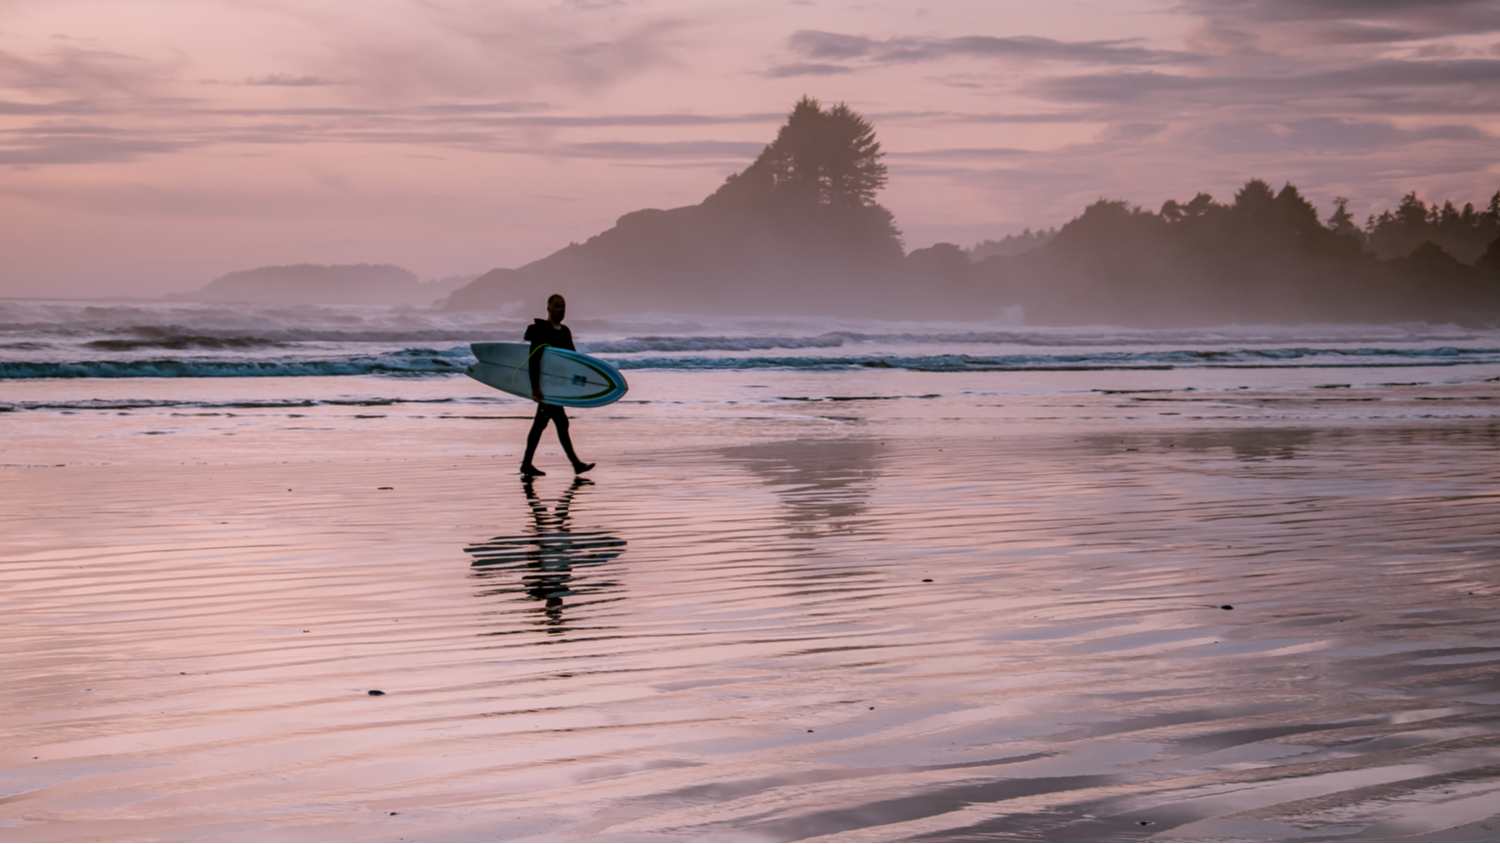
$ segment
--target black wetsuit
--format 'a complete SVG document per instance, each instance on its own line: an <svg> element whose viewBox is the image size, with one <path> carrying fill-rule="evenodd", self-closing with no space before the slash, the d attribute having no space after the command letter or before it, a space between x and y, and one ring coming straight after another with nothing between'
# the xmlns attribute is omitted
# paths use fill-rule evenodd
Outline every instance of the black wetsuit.
<svg viewBox="0 0 1500 844"><path fill-rule="evenodd" d="M529 342L531 346L528 367L532 385L540 384L540 364L544 346L571 350L575 349L570 329L564 325L555 327L546 319L535 319L533 324L527 328L523 339ZM574 450L568 431L568 420L563 407L539 402L532 426L528 435L523 467L530 467L542 434L550 420L555 424L559 440L566 454L575 467L582 465Z"/></svg>

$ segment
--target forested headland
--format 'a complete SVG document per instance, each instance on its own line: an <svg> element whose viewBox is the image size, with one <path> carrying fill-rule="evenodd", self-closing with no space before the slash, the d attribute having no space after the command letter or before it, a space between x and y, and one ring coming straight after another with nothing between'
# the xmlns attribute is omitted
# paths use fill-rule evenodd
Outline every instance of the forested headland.
<svg viewBox="0 0 1500 844"><path fill-rule="evenodd" d="M1278 190L1258 179L1247 182L1227 204L1201 193L1185 204L1169 200L1156 213L1109 199L1090 205L1044 246L1013 256L992 256L966 268L949 261L966 286L1025 306L1029 321L1056 324L1098 323L1152 325L1216 322L1415 321L1490 324L1500 321L1500 192L1482 212L1470 206L1459 212L1451 203L1429 209L1413 194L1405 198L1400 209L1372 218L1364 229L1357 227L1340 200L1326 222L1291 183Z"/></svg>
<svg viewBox="0 0 1500 844"><path fill-rule="evenodd" d="M1150 211L1120 200L1099 200L1062 227L983 243L970 250L944 243L906 253L894 217L875 200L888 177L873 125L842 103L829 107L805 96L757 159L696 206L626 213L611 229L518 269L494 269L448 298L448 309L535 308L552 291L575 301L575 313L811 314L970 319L990 317L1020 305L1030 324L1171 325L1311 321L1500 323L1500 191L1481 209L1447 202L1429 207L1412 192L1397 208L1357 224L1341 198L1325 220L1296 187L1251 179L1226 203L1205 193Z"/></svg>

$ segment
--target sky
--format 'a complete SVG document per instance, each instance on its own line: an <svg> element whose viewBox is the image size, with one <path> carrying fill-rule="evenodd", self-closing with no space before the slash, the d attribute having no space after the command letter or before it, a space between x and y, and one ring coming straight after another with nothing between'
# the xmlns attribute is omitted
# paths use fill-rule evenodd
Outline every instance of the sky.
<svg viewBox="0 0 1500 844"><path fill-rule="evenodd" d="M837 2L817 0L0 0L0 297L150 296L197 289L225 272L284 263L396 263L427 279L522 265L603 230L630 211L695 204L755 158L801 95L846 104L875 123L890 178L879 200L894 213L909 250L942 241L962 244L1067 222L1100 197L1152 207L1204 191L1225 202L1250 177L1297 185L1326 215L1339 195L1359 218L1395 205L1404 193L1483 205L1500 186L1500 0L951 0L947 2Z"/></svg>

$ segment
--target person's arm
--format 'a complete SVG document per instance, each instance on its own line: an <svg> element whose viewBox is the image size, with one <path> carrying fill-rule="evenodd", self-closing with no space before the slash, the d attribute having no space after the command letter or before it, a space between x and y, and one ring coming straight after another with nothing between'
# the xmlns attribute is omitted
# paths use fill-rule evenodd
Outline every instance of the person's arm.
<svg viewBox="0 0 1500 844"><path fill-rule="evenodd" d="M546 344L543 339L539 336L535 325L528 327L523 339L529 341L531 345L527 363L531 387L531 397L538 403L543 403L543 398L540 388L540 366L542 350Z"/></svg>
<svg viewBox="0 0 1500 844"><path fill-rule="evenodd" d="M531 385L531 393L533 400L539 403L543 403L543 397L540 386L540 372L541 358L546 344L534 342L528 360L528 368Z"/></svg>

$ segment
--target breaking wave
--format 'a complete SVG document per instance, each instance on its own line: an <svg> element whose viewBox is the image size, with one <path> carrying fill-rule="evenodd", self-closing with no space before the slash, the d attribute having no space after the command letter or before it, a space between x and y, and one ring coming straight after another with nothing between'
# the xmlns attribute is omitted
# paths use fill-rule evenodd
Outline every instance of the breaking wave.
<svg viewBox="0 0 1500 844"><path fill-rule="evenodd" d="M1500 363L1500 330L1416 323L1400 325L1223 326L1202 328L1036 327L1007 322L882 321L817 317L707 317L658 314L582 321L573 326L581 351L598 355L623 369L708 370L825 370L894 369L915 371L1128 370L1136 369L1456 366ZM519 338L530 319L373 306L280 306L219 303L97 303L0 300L0 380L118 378L229 378L331 376L456 377L472 361L468 343Z"/></svg>
<svg viewBox="0 0 1500 844"><path fill-rule="evenodd" d="M81 378L205 378L381 375L394 376L429 376L461 373L472 359L466 347L446 350L408 349L384 354L343 356L325 359L308 358L255 359L233 358L163 358L78 361L0 361L0 379Z"/></svg>
<svg viewBox="0 0 1500 844"><path fill-rule="evenodd" d="M794 354L767 356L705 353L745 351L714 341L690 356L663 354L608 356L610 362L623 369L719 370L736 369L832 370L878 368L933 372L950 371L1048 371L1303 367L1323 368L1449 366L1500 362L1500 348L1339 348L1293 347L1256 349L1182 349L1151 351L1092 350L990 355L962 354L895 354L873 350L867 354ZM322 357L155 357L139 359L68 361L0 361L0 380L54 378L205 378L339 376L367 375L414 377L460 375L473 359L465 345L447 349L415 348L375 354ZM841 348L835 344L808 345L810 352ZM605 351L597 346L585 346L590 351Z"/></svg>

